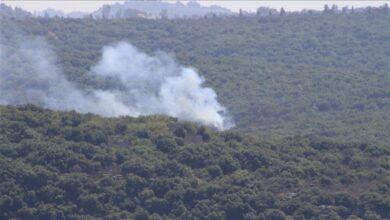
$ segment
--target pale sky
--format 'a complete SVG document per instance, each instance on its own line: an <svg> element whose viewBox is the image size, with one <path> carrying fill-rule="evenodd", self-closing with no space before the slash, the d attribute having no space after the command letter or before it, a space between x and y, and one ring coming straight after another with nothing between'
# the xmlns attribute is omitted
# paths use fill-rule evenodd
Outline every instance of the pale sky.
<svg viewBox="0 0 390 220"><path fill-rule="evenodd" d="M279 9L282 7L287 11L299 11L303 9L311 9L322 10L325 4L331 5L335 4L340 8L344 6L353 6L356 8L370 6L381 6L386 3L390 5L390 1L325 1L281 1L277 0L271 1L251 1L239 0L235 1L229 0L221 0L217 1L207 0L197 1L203 6L218 5L237 12L240 8L244 10L254 12L259 6L265 6ZM4 3L9 6L18 7L31 12L43 10L49 8L60 10L66 12L78 11L87 12L91 12L96 10L104 4L113 4L116 2L124 2L115 0L109 1L102 1L84 0L86 1L58 0L53 1L45 0L31 0L27 1L13 0L0 0L1 3ZM177 1L175 0L168 2L174 3ZM180 1L185 3L188 1Z"/></svg>

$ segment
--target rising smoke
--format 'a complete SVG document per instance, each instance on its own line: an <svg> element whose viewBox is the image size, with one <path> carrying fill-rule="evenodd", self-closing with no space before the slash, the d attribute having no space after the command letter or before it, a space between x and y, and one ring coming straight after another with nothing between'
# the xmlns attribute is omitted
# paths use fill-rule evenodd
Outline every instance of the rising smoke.
<svg viewBox="0 0 390 220"><path fill-rule="evenodd" d="M171 57L164 53L159 53L153 57L140 51L129 43L121 42L104 47L101 60L89 70L88 76L101 80L114 80L117 86L113 86L104 89L80 88L74 83L68 80L56 64L55 55L48 44L41 38L29 38L18 36L13 44L3 44L3 37L1 37L0 72L0 104L22 104L29 103L38 104L51 109L60 110L73 110L84 113L88 112L110 117L127 115L134 116L157 114L162 114L178 118L179 120L192 121L221 129L225 129L232 126L230 119L227 115L226 110L217 100L217 96L213 89L202 86L205 80L193 69L178 65Z"/></svg>

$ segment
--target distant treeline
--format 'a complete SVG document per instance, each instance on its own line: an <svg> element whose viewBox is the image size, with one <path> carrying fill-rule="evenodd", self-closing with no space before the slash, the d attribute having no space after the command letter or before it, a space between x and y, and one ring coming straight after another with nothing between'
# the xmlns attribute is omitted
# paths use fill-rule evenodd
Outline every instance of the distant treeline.
<svg viewBox="0 0 390 220"><path fill-rule="evenodd" d="M33 13L28 12L18 7L13 8L3 3L0 6L0 17L4 18L23 19L31 17L36 17L57 18L61 17L66 18L74 18L78 19L82 18L103 19L128 19L132 18L155 19L190 19L211 18L231 16L254 16L261 17L291 14L315 14L322 13L326 14L351 13L363 13L388 12L389 8L387 3L379 7L367 7L357 8L345 6L346 7L339 8L335 5L328 6L326 3L323 10L304 9L299 12L287 12L283 7L278 9L267 7L258 7L255 12L248 12L240 9L238 13L235 13L225 8L219 6L203 7L198 3L194 1L187 4L186 5L179 2L175 4L157 1L135 2L130 1L123 4L111 4L103 5L102 7L91 13L77 12L65 13L59 10L49 9Z"/></svg>

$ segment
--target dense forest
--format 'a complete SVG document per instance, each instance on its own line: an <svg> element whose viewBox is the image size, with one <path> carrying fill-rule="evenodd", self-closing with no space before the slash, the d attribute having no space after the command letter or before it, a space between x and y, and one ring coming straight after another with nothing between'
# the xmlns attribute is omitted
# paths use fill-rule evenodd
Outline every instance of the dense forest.
<svg viewBox="0 0 390 220"><path fill-rule="evenodd" d="M0 219L196 219L265 219L270 220L295 219L362 219L369 220L390 218L390 185L389 148L376 145L350 145L300 138L288 138L275 143L260 141L252 136L246 136L233 131L217 132L195 124L179 122L175 119L160 116L108 118L103 118L90 114L80 114L73 112L57 112L28 105L21 107L0 107Z"/></svg>
<svg viewBox="0 0 390 220"><path fill-rule="evenodd" d="M294 14L265 17L233 17L190 20L174 20L118 19L114 20L35 18L25 20L3 19L1 32L5 37L15 30L36 36L45 36L54 48L60 63L69 79L78 83L82 86L105 87L105 82L97 82L88 78L88 69L101 57L101 47L119 41L126 41L151 54L159 50L170 53L182 64L197 68L205 78L208 85L215 89L221 102L227 107L234 119L238 129L251 132L268 139L298 135L303 136L317 135L330 140L372 142L386 144L389 140L390 121L388 112L390 108L390 67L389 63L390 49L390 13L384 9L374 9L364 13L336 14Z"/></svg>
<svg viewBox="0 0 390 220"><path fill-rule="evenodd" d="M152 56L160 51L171 54L179 64L196 68L204 78L207 86L215 90L221 103L226 106L236 126L226 131L218 131L212 128L160 115L133 117L106 118L92 114L55 111L32 105L0 106L0 219L211 219L231 220L246 219L272 220L295 219L350 219L378 220L390 218L390 61L390 13L387 6L358 13L296 13L261 16L208 17L200 19L92 19L48 18L42 17L16 18L0 17L0 44L12 46L14 33L43 37L52 48L67 79L84 88L108 88L112 82L90 77L90 68L100 60L103 47L120 41L129 42ZM28 67L14 65L18 73L28 74ZM0 87L8 82L0 81Z"/></svg>

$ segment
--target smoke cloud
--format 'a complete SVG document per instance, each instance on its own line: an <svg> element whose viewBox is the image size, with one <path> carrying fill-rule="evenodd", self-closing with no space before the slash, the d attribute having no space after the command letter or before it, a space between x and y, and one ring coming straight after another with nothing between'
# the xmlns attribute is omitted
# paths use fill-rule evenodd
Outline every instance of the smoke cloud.
<svg viewBox="0 0 390 220"><path fill-rule="evenodd" d="M173 58L162 52L154 56L150 56L140 51L129 43L121 42L104 47L101 60L91 68L88 74L91 78L115 82L115 86L103 89L89 88L81 88L74 83L68 80L56 64L56 57L49 45L41 38L28 38L18 36L13 44L3 44L3 38L1 38L0 71L0 104L19 104L32 103L56 110L73 110L84 113L93 113L108 117L112 117L128 115L136 117L142 115L162 114L178 118L180 120L196 122L221 129L225 129L233 126L225 108L217 100L217 96L214 90L203 86L204 80L194 69L178 65Z"/></svg>

